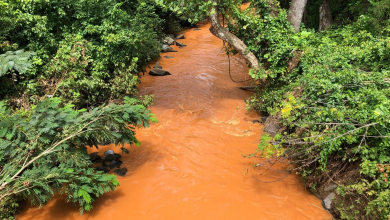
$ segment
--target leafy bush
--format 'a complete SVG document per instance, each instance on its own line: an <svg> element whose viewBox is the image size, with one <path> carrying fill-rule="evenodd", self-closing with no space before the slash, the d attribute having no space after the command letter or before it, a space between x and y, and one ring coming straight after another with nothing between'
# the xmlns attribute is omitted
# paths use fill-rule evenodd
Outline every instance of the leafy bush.
<svg viewBox="0 0 390 220"><path fill-rule="evenodd" d="M11 86L4 80L0 80L0 86L6 89L0 91L0 97L9 100L11 104L17 108L26 107L31 104L35 104L48 95L60 97L63 103L75 103L79 108L98 105L111 99L118 99L127 94L135 94L138 77L132 75L143 70L149 61L159 56L161 45L160 40L163 35L162 31L166 29L177 29L177 24L171 16L156 5L153 0L143 1L133 0L129 1L113 0L105 0L98 3L94 1L66 1L62 0L46 1L35 1L31 0L20 2L4 0L0 2L0 26L5 28L0 29L0 54L12 48L17 48L37 52L33 60L34 68L15 79L16 86Z"/></svg>
<svg viewBox="0 0 390 220"><path fill-rule="evenodd" d="M149 120L154 120L144 106L134 104L136 100L125 99L125 105L112 104L92 109L88 112L84 109L78 110L73 109L74 105L68 105L59 108L60 102L59 98L51 98L41 102L27 114L12 114L2 101L0 107L0 201L10 201L17 197L28 198L34 205L42 206L56 193L67 195L67 200L79 205L81 213L92 208L92 202L104 193L115 189L119 184L114 175L105 174L90 167L91 163L87 151L87 147L93 147L102 142L109 142L117 144L140 144L135 137L135 128L141 126L147 127ZM1 206L2 214L6 215L7 206Z"/></svg>

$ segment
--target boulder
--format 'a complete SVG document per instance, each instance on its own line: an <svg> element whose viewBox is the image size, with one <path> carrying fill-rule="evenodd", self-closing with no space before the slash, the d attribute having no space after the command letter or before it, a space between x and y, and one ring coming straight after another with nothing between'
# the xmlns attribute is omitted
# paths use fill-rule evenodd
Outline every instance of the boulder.
<svg viewBox="0 0 390 220"><path fill-rule="evenodd" d="M94 162L98 160L99 158L100 160L100 155L99 157L98 152L94 152L94 153L89 154L90 160L92 162Z"/></svg>
<svg viewBox="0 0 390 220"><path fill-rule="evenodd" d="M168 45L174 45L175 41L175 40L170 37L166 37L163 42Z"/></svg>
<svg viewBox="0 0 390 220"><path fill-rule="evenodd" d="M100 158L95 161L93 162L96 163L102 163L104 160L101 158Z"/></svg>
<svg viewBox="0 0 390 220"><path fill-rule="evenodd" d="M185 39L184 35L183 34L179 34L176 38L177 39Z"/></svg>
<svg viewBox="0 0 390 220"><path fill-rule="evenodd" d="M180 42L176 41L176 46L183 47L187 46L186 45Z"/></svg>
<svg viewBox="0 0 390 220"><path fill-rule="evenodd" d="M157 62L153 68L162 69L163 69L159 62Z"/></svg>
<svg viewBox="0 0 390 220"><path fill-rule="evenodd" d="M168 45L164 44L162 49L161 52L178 52L176 51L171 47Z"/></svg>
<svg viewBox="0 0 390 220"><path fill-rule="evenodd" d="M200 31L202 29L196 28L195 27L194 31Z"/></svg>
<svg viewBox="0 0 390 220"><path fill-rule="evenodd" d="M153 69L149 71L149 75L156 76L160 76L171 75L168 71L161 69L153 68L155 69Z"/></svg>
<svg viewBox="0 0 390 220"><path fill-rule="evenodd" d="M111 160L110 166L109 164L110 169L119 168L120 168L120 167L123 162L119 160L118 161L116 160L112 161Z"/></svg>
<svg viewBox="0 0 390 220"><path fill-rule="evenodd" d="M113 154L110 154L105 157L105 161L111 162L112 161L117 157Z"/></svg>
<svg viewBox="0 0 390 220"><path fill-rule="evenodd" d="M127 172L127 168L122 168L114 170L114 174L115 173L120 176L125 176Z"/></svg>
<svg viewBox="0 0 390 220"><path fill-rule="evenodd" d="M171 56L164 56L164 58L169 59L175 58Z"/></svg>
<svg viewBox="0 0 390 220"><path fill-rule="evenodd" d="M95 167L95 170L98 171L102 171L106 173L108 173L109 170L106 168L101 166L99 167Z"/></svg>
<svg viewBox="0 0 390 220"><path fill-rule="evenodd" d="M121 157L121 155L116 153L113 155L115 156L114 160L119 160Z"/></svg>
<svg viewBox="0 0 390 220"><path fill-rule="evenodd" d="M112 150L109 150L105 151L104 155L105 153L105 157L106 156L110 154L114 154L114 151Z"/></svg>
<svg viewBox="0 0 390 220"><path fill-rule="evenodd" d="M331 193L323 200L322 204L325 209L329 211L332 211L332 207L331 205L332 201L336 195L335 193Z"/></svg>
<svg viewBox="0 0 390 220"><path fill-rule="evenodd" d="M102 167L107 168L109 167L107 163L104 161L102 163Z"/></svg>

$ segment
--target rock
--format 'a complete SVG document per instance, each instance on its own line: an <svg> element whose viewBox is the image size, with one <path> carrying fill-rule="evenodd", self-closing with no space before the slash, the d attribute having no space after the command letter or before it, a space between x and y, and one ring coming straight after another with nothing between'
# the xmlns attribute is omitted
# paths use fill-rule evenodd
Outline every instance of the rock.
<svg viewBox="0 0 390 220"><path fill-rule="evenodd" d="M268 116L261 116L261 119L262 123L265 123L268 118Z"/></svg>
<svg viewBox="0 0 390 220"><path fill-rule="evenodd" d="M115 156L114 160L119 160L121 157L121 155L116 153L113 155Z"/></svg>
<svg viewBox="0 0 390 220"><path fill-rule="evenodd" d="M253 124L258 123L260 124L260 121L258 120L252 120L252 122Z"/></svg>
<svg viewBox="0 0 390 220"><path fill-rule="evenodd" d="M92 162L94 162L98 160L99 158L100 160L100 155L99 157L98 152L94 152L94 153L89 154L90 160Z"/></svg>
<svg viewBox="0 0 390 220"><path fill-rule="evenodd" d="M168 56L164 56L164 58L169 59L175 58L176 57Z"/></svg>
<svg viewBox="0 0 390 220"><path fill-rule="evenodd" d="M153 68L162 69L163 69L159 62L157 62Z"/></svg>
<svg viewBox="0 0 390 220"><path fill-rule="evenodd" d="M183 47L187 46L186 45L180 42L176 41L176 46Z"/></svg>
<svg viewBox="0 0 390 220"><path fill-rule="evenodd" d="M117 157L113 154L110 154L105 157L105 161L108 161L109 162L115 159Z"/></svg>
<svg viewBox="0 0 390 220"><path fill-rule="evenodd" d="M179 34L176 38L177 39L185 39L184 35L183 34Z"/></svg>
<svg viewBox="0 0 390 220"><path fill-rule="evenodd" d="M106 168L101 166L99 167L95 167L95 170L100 171L104 171L102 172L108 173L109 170Z"/></svg>
<svg viewBox="0 0 390 220"><path fill-rule="evenodd" d="M328 192L331 191L337 187L338 186L334 183L331 183L331 184L324 188L324 191Z"/></svg>
<svg viewBox="0 0 390 220"><path fill-rule="evenodd" d="M102 163L102 167L107 168L108 166L108 165L104 160Z"/></svg>
<svg viewBox="0 0 390 220"><path fill-rule="evenodd" d="M162 49L161 52L178 52L176 51L171 47L168 45L166 45L164 44Z"/></svg>
<svg viewBox="0 0 390 220"><path fill-rule="evenodd" d="M102 163L104 160L101 158L100 158L95 161L93 162L96 163Z"/></svg>
<svg viewBox="0 0 390 220"><path fill-rule="evenodd" d="M174 45L175 41L175 40L170 37L166 37L163 42L168 45Z"/></svg>
<svg viewBox="0 0 390 220"><path fill-rule="evenodd" d="M192 31L200 31L202 29L196 28Z"/></svg>
<svg viewBox="0 0 390 220"><path fill-rule="evenodd" d="M120 168L120 167L123 162L119 160L117 161L115 160L111 162L109 167L111 168L109 169L119 168Z"/></svg>
<svg viewBox="0 0 390 220"><path fill-rule="evenodd" d="M127 172L127 168L122 168L114 170L114 174L115 173L120 176L125 176Z"/></svg>
<svg viewBox="0 0 390 220"><path fill-rule="evenodd" d="M105 151L104 155L105 153L105 157L106 156L110 154L114 154L114 151L112 150L109 150Z"/></svg>
<svg viewBox="0 0 390 220"><path fill-rule="evenodd" d="M157 69L155 68L149 71L149 75L156 76L160 76L171 75L168 71L161 69Z"/></svg>
<svg viewBox="0 0 390 220"><path fill-rule="evenodd" d="M336 196L335 193L331 193L323 200L322 204L325 209L329 211L333 211L332 210L331 204L334 197Z"/></svg>

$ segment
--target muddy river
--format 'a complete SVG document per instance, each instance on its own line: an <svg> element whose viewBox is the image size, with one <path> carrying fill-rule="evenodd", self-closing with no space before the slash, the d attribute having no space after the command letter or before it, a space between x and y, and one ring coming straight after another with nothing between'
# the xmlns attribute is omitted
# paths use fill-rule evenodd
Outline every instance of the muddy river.
<svg viewBox="0 0 390 220"><path fill-rule="evenodd" d="M141 147L129 146L130 154L123 155L123 166L129 170L126 176L118 178L121 184L117 190L98 199L92 211L86 212L81 217L77 206L65 202L63 198L57 197L40 209L31 207L17 217L21 220L33 219L38 220L87 220L130 219L134 220L149 219L181 219L185 220L216 219L232 220L249 219L265 220L276 219L331 219L330 215L322 209L321 202L304 188L299 176L291 175L281 181L269 184L259 182L256 178L267 180L276 179L277 175L271 172L258 176L259 172L253 170L254 159L245 159L241 155L255 152L262 130L262 125L258 123L253 124L252 120L258 120L259 115L245 110L245 101L251 93L236 88L249 83L235 83L230 80L228 72L228 59L222 48L222 42L209 32L209 24L199 26L199 30L189 29L184 32L185 39L179 41L189 46L181 49L173 45L178 52L166 53L158 60L164 69L168 70L173 75L161 77L142 76L140 88L141 94L155 94L155 104L149 108L158 117L159 123L152 124L150 128L138 130L137 137L142 143ZM231 58L232 76L237 80L248 79L245 61L236 56ZM120 147L107 146L99 149L102 154L108 148L120 153ZM163 56L175 57L169 59ZM154 66L155 61L149 65Z"/></svg>

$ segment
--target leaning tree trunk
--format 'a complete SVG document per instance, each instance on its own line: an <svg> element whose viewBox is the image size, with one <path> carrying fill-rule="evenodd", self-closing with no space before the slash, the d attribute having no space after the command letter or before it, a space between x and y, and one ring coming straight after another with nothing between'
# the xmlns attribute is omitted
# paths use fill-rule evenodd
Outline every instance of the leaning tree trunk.
<svg viewBox="0 0 390 220"><path fill-rule="evenodd" d="M320 14L320 18L319 31L320 32L327 29L332 25L333 21L331 11L330 1L329 0L325 0L321 6L320 6L319 10Z"/></svg>
<svg viewBox="0 0 390 220"><path fill-rule="evenodd" d="M211 23L210 32L217 37L224 41L225 41L235 49L249 64L251 68L257 69L261 66L259 66L259 62L257 58L251 51L247 51L247 47L243 41L233 34L229 32L226 28L222 27L219 17L217 8L215 7L214 6L214 11L210 17L211 21Z"/></svg>
<svg viewBox="0 0 390 220"><path fill-rule="evenodd" d="M289 11L288 18L288 19L292 25L295 31L295 32L299 32L300 24L301 26L302 19L305 9L307 2L307 0L292 0Z"/></svg>

